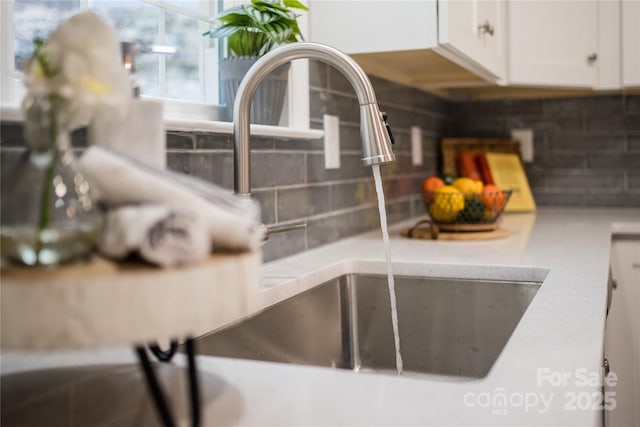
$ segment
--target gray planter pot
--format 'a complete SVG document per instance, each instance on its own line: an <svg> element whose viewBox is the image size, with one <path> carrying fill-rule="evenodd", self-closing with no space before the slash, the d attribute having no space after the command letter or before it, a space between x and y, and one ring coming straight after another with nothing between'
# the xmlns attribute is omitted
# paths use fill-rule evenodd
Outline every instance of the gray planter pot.
<svg viewBox="0 0 640 427"><path fill-rule="evenodd" d="M273 125L278 125L284 103L288 79L289 63L278 68L262 81L253 99L251 110L251 123ZM220 61L219 68L221 89L228 121L233 119L233 107L237 91L242 80L251 66L257 61L258 57L228 57Z"/></svg>

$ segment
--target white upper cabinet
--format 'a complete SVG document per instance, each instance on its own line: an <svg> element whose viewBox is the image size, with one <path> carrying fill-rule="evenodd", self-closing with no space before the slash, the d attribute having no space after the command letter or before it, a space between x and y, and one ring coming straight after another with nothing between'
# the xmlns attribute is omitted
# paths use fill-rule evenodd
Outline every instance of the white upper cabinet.
<svg viewBox="0 0 640 427"><path fill-rule="evenodd" d="M506 2L502 0L440 0L438 4L438 45L436 51L451 60L490 81L501 82L506 74L506 31L505 12Z"/></svg>
<svg viewBox="0 0 640 427"><path fill-rule="evenodd" d="M622 78L624 87L640 87L640 1L636 0L624 0L622 4Z"/></svg>
<svg viewBox="0 0 640 427"><path fill-rule="evenodd" d="M353 56L366 72L426 90L480 86L495 83L500 85L576 89L612 90L640 85L640 0L330 0L309 0L309 40L329 44Z"/></svg>
<svg viewBox="0 0 640 427"><path fill-rule="evenodd" d="M509 80L510 84L571 87L594 87L597 76L596 65L599 58L597 49L598 39L598 2L593 0L588 1L562 0L547 1L543 0L517 0L509 2L507 18L509 29Z"/></svg>
<svg viewBox="0 0 640 427"><path fill-rule="evenodd" d="M346 0L309 0L310 41L327 44L350 54L413 50L431 48L437 44L437 1L394 0L359 1Z"/></svg>
<svg viewBox="0 0 640 427"><path fill-rule="evenodd" d="M368 1L345 0L309 0L310 41L328 44L352 55L367 72L418 87L429 88L440 85L458 85L471 82L477 84L483 81L497 82L503 77L506 66L504 55L504 0L383 0Z"/></svg>
<svg viewBox="0 0 640 427"><path fill-rule="evenodd" d="M619 89L622 84L621 63L622 65L621 34L620 28L621 22L621 5L619 1L602 0L598 0L597 5L598 22L597 35L597 61L594 65L597 73L596 80L593 86L596 89L606 90L609 89Z"/></svg>

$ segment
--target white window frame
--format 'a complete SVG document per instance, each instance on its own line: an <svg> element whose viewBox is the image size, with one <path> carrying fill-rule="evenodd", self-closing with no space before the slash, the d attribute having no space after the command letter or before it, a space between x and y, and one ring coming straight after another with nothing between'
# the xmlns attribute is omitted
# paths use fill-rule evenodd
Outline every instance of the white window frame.
<svg viewBox="0 0 640 427"><path fill-rule="evenodd" d="M291 137L309 139L322 138L323 131L309 129L309 69L308 60L298 60L292 62L285 109L280 123L281 131L266 125L252 125L252 132L261 135ZM218 100L218 79L203 79L205 86L205 103L189 102L166 98L161 98L164 105L166 130L177 130L208 131L222 133L232 133L230 123L214 120L221 105L216 105ZM0 116L0 120L22 121L22 114L19 108L20 101L24 95L24 90L15 77L13 23L13 1L0 0ZM215 49L205 49L201 50L201 78L207 75L217 75L217 54L212 54ZM299 18L299 25L304 38L308 35L308 18L306 13ZM176 10L172 4L162 4L162 0L142 0L169 10ZM208 29L208 25L203 21L198 31ZM225 8L235 1L224 0ZM88 6L88 0L81 0L81 6ZM208 11L200 11L207 16Z"/></svg>

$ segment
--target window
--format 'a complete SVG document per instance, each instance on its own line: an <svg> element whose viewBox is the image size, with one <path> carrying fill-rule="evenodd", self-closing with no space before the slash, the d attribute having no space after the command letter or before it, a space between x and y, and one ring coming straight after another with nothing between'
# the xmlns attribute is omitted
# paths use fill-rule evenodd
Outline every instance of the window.
<svg viewBox="0 0 640 427"><path fill-rule="evenodd" d="M122 41L135 42L137 47L135 78L141 89L142 96L159 97L165 99L165 116L172 118L216 120L218 116L216 111L219 98L218 79L218 60L220 56L216 41L201 35L211 27L207 20L227 3L234 4L236 0L0 0L0 101L2 105L17 105L24 96L20 67L22 63L32 53L34 37L47 37L60 22L81 10L90 9L99 14L119 32ZM309 129L308 66L304 60L293 62L287 100L283 122L298 129ZM306 34L307 18L304 14L299 21L302 31Z"/></svg>
<svg viewBox="0 0 640 427"><path fill-rule="evenodd" d="M207 18L215 14L216 0L25 0L12 0L14 53L12 74L17 84L20 79L22 62L30 56L33 48L32 42L35 37L46 38L61 21L83 9L91 9L97 13L118 31L121 41L136 42L136 81L140 87L142 95L199 103L217 103L217 62L216 43L201 34L209 28ZM15 100L21 99L21 88L18 84L14 96Z"/></svg>

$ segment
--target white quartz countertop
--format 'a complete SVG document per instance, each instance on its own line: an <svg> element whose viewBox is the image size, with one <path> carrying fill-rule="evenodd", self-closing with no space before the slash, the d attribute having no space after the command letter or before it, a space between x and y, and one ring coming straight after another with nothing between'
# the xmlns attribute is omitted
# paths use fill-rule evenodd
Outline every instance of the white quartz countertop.
<svg viewBox="0 0 640 427"><path fill-rule="evenodd" d="M198 359L206 390L208 379L215 384L216 391L208 401L205 390L205 425L600 425L601 412L590 408L597 405L594 394L600 391L597 381L592 381L602 363L609 257L612 233L640 234L640 209L546 209L542 208L535 214L506 214L502 226L510 231L510 238L491 241L429 241L404 239L398 231L416 222L412 220L391 227L391 253L396 274L410 275L543 281L542 285L486 378L463 382L365 373L205 356ZM264 265L261 286L246 294L247 315L345 273L385 273L384 252L380 232L370 232ZM42 365L70 365L70 361L58 355L46 362L44 356L20 357L4 354L2 364L3 375L23 371L36 362ZM75 354L74 364L96 364L96 355ZM128 353L104 353L104 362L130 360ZM563 386L553 382L561 374L565 378Z"/></svg>

